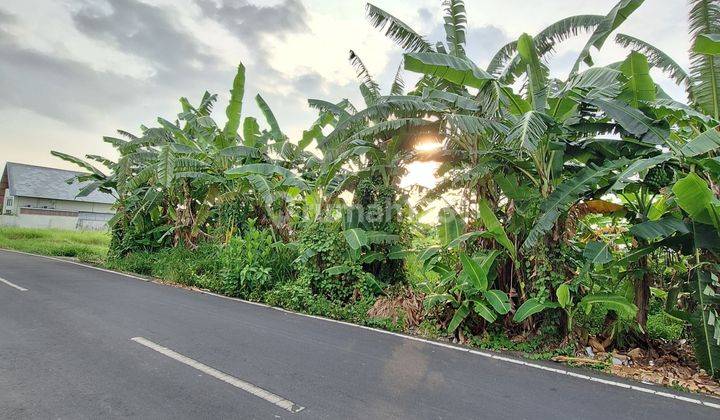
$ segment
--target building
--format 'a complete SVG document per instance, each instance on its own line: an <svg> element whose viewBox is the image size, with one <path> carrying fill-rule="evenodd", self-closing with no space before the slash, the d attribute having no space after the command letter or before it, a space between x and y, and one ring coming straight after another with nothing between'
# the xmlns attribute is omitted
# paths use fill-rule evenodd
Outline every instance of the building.
<svg viewBox="0 0 720 420"><path fill-rule="evenodd" d="M8 162L0 179L0 202L2 209L0 216L0 225L22 227L91 230L104 230L115 211L111 208L116 199L111 195L96 191L84 197L76 197L85 184L73 183L69 185L66 181L79 174L72 171Z"/></svg>

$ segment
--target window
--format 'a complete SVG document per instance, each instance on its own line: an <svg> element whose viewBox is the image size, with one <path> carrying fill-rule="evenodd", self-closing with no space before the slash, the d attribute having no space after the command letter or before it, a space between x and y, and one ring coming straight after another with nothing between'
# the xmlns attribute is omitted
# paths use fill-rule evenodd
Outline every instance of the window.
<svg viewBox="0 0 720 420"><path fill-rule="evenodd" d="M8 214L12 214L12 213L14 206L14 197L12 196L6 196L5 198L4 209L4 213Z"/></svg>

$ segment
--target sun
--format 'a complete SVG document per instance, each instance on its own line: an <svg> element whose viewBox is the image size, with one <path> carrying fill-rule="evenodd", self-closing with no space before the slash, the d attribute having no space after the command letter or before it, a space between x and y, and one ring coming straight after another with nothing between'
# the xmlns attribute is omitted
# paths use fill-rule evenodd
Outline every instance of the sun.
<svg viewBox="0 0 720 420"><path fill-rule="evenodd" d="M407 165L408 174L401 180L401 188L407 188L416 185L431 189L436 186L438 181L435 175L436 170L440 167L440 162L429 160L418 160ZM437 151L442 147L442 143L435 137L428 136L427 138L421 138L414 146L415 150L420 153L426 152L427 153Z"/></svg>

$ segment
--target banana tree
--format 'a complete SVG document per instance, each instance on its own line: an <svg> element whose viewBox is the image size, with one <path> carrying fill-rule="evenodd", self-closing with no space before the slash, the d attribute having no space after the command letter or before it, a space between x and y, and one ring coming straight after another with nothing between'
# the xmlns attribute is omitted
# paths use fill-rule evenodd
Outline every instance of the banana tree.
<svg viewBox="0 0 720 420"><path fill-rule="evenodd" d="M690 0L688 20L691 39L691 45L689 52L690 69L686 70L668 55L658 48L647 42L625 34L618 34L614 40L622 46L644 53L648 58L651 65L663 71L674 81L685 88L689 101L692 107L716 120L720 120L720 57L718 53L718 48L720 36L720 4L715 0Z"/></svg>

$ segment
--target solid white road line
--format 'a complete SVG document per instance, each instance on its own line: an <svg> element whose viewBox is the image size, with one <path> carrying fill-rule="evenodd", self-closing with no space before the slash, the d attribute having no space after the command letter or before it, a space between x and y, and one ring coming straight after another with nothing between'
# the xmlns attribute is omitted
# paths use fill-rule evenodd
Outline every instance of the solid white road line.
<svg viewBox="0 0 720 420"><path fill-rule="evenodd" d="M5 284L18 290L24 292L29 290L6 280L2 278L0 278L0 282Z"/></svg>
<svg viewBox="0 0 720 420"><path fill-rule="evenodd" d="M454 345L389 331L313 315L304 314L277 307L273 307L265 304L222 295L199 289L191 289L191 290L223 299L235 301L279 311L298 316L306 317L372 331L383 334L395 336L400 338L424 343L430 345L467 353L504 362L577 378L606 385L627 389L638 392L647 393L659 397L677 400L713 408L720 409L720 404L704 400L658 391L648 388L617 381L580 374L564 369L551 367L499 355L494 353L475 350ZM149 282L154 282L148 279L116 271L109 270L63 259L18 251L2 249L4 251L22 254L82 266L88 268ZM164 283L155 282L159 285Z"/></svg>
<svg viewBox="0 0 720 420"><path fill-rule="evenodd" d="M192 367L208 375L232 385L269 402L292 413L297 413L305 408L298 405L293 402L250 383L234 377L204 364L144 338L142 337L134 337L130 339L177 361Z"/></svg>

